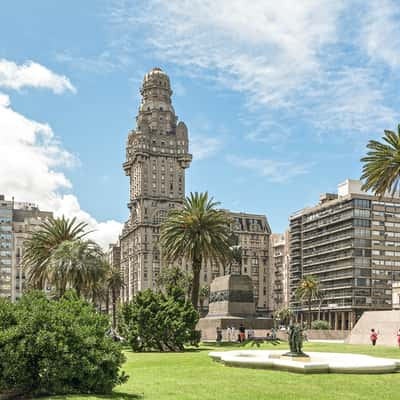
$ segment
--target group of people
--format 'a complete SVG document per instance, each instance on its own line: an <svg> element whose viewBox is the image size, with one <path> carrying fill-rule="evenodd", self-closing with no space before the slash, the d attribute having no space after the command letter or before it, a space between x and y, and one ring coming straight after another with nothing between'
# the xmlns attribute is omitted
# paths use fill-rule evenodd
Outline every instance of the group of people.
<svg viewBox="0 0 400 400"><path fill-rule="evenodd" d="M374 330L376 329L371 329L370 334L370 335L371 344L375 347L378 339L379 334L380 335L379 331ZM400 349L400 329L398 329L397 334L397 342Z"/></svg>
<svg viewBox="0 0 400 400"><path fill-rule="evenodd" d="M229 342L237 342L242 343L246 341L246 340L250 340L255 338L255 330L251 327L246 329L242 322L237 330L234 326L227 327L226 331L226 335L225 339ZM266 337L267 340L276 340L277 336L276 328L275 330L273 327L271 331L267 332ZM216 339L217 343L222 342L223 338L223 331L220 327L216 327Z"/></svg>
<svg viewBox="0 0 400 400"><path fill-rule="evenodd" d="M238 332L234 326L228 327L226 330L227 338L228 342L235 342L237 341L241 343L245 341L246 339L246 330L243 324L240 324ZM223 332L221 328L217 326L216 330L217 336L216 340L218 343L222 341L223 337ZM254 331L250 328L247 332L247 337L250 338L254 335Z"/></svg>

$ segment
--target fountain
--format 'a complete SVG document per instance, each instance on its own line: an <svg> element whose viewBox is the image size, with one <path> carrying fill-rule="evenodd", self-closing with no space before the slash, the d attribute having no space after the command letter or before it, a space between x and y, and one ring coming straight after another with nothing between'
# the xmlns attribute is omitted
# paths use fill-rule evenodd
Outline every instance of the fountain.
<svg viewBox="0 0 400 400"><path fill-rule="evenodd" d="M341 373L364 374L372 374L389 373L400 371L400 359L389 359L374 357L366 355L347 353L333 353L313 352L303 353L302 348L304 336L302 328L297 325L291 325L288 334L288 339L290 348L289 352L278 350L243 350L219 352L212 352L208 355L216 361L220 362L227 366L263 369L273 369L305 373Z"/></svg>

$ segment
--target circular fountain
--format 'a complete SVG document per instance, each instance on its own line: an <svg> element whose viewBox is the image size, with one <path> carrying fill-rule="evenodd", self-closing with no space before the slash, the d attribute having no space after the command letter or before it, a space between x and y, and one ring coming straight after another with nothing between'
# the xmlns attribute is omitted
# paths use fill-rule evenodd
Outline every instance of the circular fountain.
<svg viewBox="0 0 400 400"><path fill-rule="evenodd" d="M288 337L290 348L290 352L279 350L245 350L218 352L212 352L208 354L211 358L228 366L264 369L273 369L305 373L341 373L364 374L374 374L389 373L400 371L400 359L387 359L358 354L344 353L334 353L310 352L306 354L302 352L303 337L303 330L298 326L292 325L289 330Z"/></svg>
<svg viewBox="0 0 400 400"><path fill-rule="evenodd" d="M305 373L337 373L368 374L390 373L400 371L400 359L387 359L358 354L344 353L335 353L309 352L307 360L291 358L291 359L284 357L285 351L273 350L241 350L237 351L215 352L208 353L210 357L228 366L264 369L271 369Z"/></svg>

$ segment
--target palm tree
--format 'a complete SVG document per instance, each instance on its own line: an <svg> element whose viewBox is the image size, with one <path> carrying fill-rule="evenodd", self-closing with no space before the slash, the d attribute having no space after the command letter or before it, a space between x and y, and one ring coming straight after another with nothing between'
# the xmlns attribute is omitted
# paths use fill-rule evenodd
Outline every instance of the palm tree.
<svg viewBox="0 0 400 400"><path fill-rule="evenodd" d="M274 320L282 322L285 326L288 326L293 318L294 316L294 312L290 308L286 308L284 307L280 309L276 311L275 311L273 316Z"/></svg>
<svg viewBox="0 0 400 400"><path fill-rule="evenodd" d="M365 190L372 190L375 195L382 196L388 191L393 196L400 188L400 125L398 125L398 133L385 129L383 138L384 143L374 140L370 140L366 147L371 150L361 160L364 164L361 179L365 181L362 187Z"/></svg>
<svg viewBox="0 0 400 400"><path fill-rule="evenodd" d="M313 276L309 275L310 276L304 276L300 282L299 286L296 290L296 296L298 300L305 300L308 305L308 328L311 329L311 321L312 317L311 313L312 301L319 298L321 294L320 289L320 284L318 280Z"/></svg>
<svg viewBox="0 0 400 400"><path fill-rule="evenodd" d="M191 296L192 305L197 308L199 296L200 274L202 264L209 261L224 264L230 260L231 256L230 246L229 219L225 211L215 209L219 203L208 197L208 193L196 193L192 193L184 200L183 209L171 211L168 217L161 226L161 232L160 239L164 257L167 261L173 262L180 258L185 258L191 262L193 273L193 282Z"/></svg>
<svg viewBox="0 0 400 400"><path fill-rule="evenodd" d="M94 242L90 240L66 240L61 243L53 250L49 260L49 267L48 282L57 289L60 296L64 293L67 288L74 288L79 296L83 294L86 298L90 297L94 303L96 294L101 285L107 271L103 261L104 256L100 247Z"/></svg>
<svg viewBox="0 0 400 400"><path fill-rule="evenodd" d="M117 301L119 297L121 289L125 286L125 284L119 268L114 267L110 267L106 281L107 289L108 292L111 292L112 312L112 326L115 331L116 328L116 313Z"/></svg>
<svg viewBox="0 0 400 400"><path fill-rule="evenodd" d="M90 232L85 232L87 224L82 222L78 223L75 218L69 220L63 216L60 218L50 219L42 223L37 231L33 233L31 237L24 244L23 264L28 276L27 282L29 286L39 289L43 289L46 283L49 279L50 273L49 264L52 253L62 242L67 241L79 240Z"/></svg>

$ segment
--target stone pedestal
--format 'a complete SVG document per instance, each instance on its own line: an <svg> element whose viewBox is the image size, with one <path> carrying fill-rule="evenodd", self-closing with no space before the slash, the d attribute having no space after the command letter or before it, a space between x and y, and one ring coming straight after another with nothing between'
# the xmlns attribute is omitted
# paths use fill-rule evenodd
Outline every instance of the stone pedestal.
<svg viewBox="0 0 400 400"><path fill-rule="evenodd" d="M225 330L229 327L235 327L235 337L239 332L239 328L241 324L247 329L253 329L256 337L266 336L266 332L272 328L273 323L271 318L257 318L253 292L253 286L251 278L246 275L226 275L215 279L210 286L209 312L205 318L201 318L197 328L202 331L202 340L215 340L217 326L223 330L223 340L227 340L226 334Z"/></svg>

